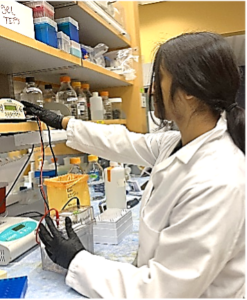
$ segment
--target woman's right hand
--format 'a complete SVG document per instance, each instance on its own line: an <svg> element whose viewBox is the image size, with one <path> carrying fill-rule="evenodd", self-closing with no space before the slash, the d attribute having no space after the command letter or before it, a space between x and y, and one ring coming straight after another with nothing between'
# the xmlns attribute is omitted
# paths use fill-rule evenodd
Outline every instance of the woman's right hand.
<svg viewBox="0 0 247 300"><path fill-rule="evenodd" d="M30 115L37 116L40 120L41 121L47 124L47 125L57 129L66 129L68 121L64 122L66 121L62 119L68 119L61 115L59 115L51 111L32 103L26 101L22 101L20 102L24 105L24 109L28 115ZM66 124L66 127L63 127L63 125L65 126Z"/></svg>

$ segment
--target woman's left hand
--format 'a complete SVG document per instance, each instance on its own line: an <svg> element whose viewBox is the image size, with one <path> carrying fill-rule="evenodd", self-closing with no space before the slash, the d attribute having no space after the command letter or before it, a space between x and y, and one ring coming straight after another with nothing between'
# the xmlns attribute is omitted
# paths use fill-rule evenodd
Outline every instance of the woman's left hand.
<svg viewBox="0 0 247 300"><path fill-rule="evenodd" d="M51 233L51 235L43 224L40 225L40 229L39 236L41 240L45 246L46 252L53 262L61 266L66 269L68 269L70 263L77 253L85 249L85 248L80 241L78 237L72 228L72 223L70 218L66 216L65 223L68 239L65 239L62 234L55 226L51 218L48 215L45 219Z"/></svg>

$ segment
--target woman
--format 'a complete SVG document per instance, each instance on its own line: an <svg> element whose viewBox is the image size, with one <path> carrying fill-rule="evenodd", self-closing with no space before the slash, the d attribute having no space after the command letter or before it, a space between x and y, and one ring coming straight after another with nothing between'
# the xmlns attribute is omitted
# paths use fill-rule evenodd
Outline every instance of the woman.
<svg viewBox="0 0 247 300"><path fill-rule="evenodd" d="M71 221L66 220L69 239L65 240L58 233L50 219L46 219L52 235L42 226L40 232L40 237L53 261L68 269L66 283L80 293L89 297L118 298L225 298L244 297L245 242L244 237L245 207L245 159L244 110L239 107L235 101L240 79L238 68L229 45L221 36L207 32L182 34L161 45L156 55L151 83L154 88L155 116L162 120L173 120L180 130L143 135L130 132L123 126L101 125L63 118L36 106L25 103L27 112L36 115L50 126L67 129L68 138L67 145L78 150L88 153L93 153L106 159L152 167L152 174L142 198L140 217L139 246L136 266L124 263L110 261L86 251L71 228Z"/></svg>

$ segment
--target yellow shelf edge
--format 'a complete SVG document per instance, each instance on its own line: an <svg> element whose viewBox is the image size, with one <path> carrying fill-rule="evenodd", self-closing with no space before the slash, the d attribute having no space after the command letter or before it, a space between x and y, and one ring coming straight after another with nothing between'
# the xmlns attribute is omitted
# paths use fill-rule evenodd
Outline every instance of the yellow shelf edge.
<svg viewBox="0 0 247 300"><path fill-rule="evenodd" d="M76 65L81 66L81 59L77 57L63 51L59 49L52 47L41 42L21 34L10 29L4 27L0 25L0 38L4 38L6 39L22 45L50 55L61 59L72 63Z"/></svg>
<svg viewBox="0 0 247 300"><path fill-rule="evenodd" d="M0 123L0 134L2 134L18 132L38 131L39 129L37 123L34 121L30 121L28 122L8 123ZM105 124L126 124L126 119L116 119L112 120L99 120L95 121L91 120L87 122L90 122ZM46 124L42 123L42 130L46 130L47 129Z"/></svg>
<svg viewBox="0 0 247 300"><path fill-rule="evenodd" d="M39 129L36 121L30 121L29 122L25 122L11 123L12 122L6 123L0 123L0 134L12 133L17 132L23 132L34 131L38 131ZM41 126L42 130L46 129L46 125L43 123L41 123Z"/></svg>
<svg viewBox="0 0 247 300"><path fill-rule="evenodd" d="M129 81L125 80L124 76L114 73L114 72L104 68L103 67L86 60L82 60L82 67L85 68L95 71L95 72L100 73L107 76L117 79L121 81L130 84L128 85L132 85L133 83L133 81Z"/></svg>
<svg viewBox="0 0 247 300"><path fill-rule="evenodd" d="M77 5L83 10L87 13L97 21L103 26L110 30L113 33L117 36L123 41L130 47L131 47L131 42L126 38L120 34L119 33L118 31L109 24L100 16L93 10L81 1L77 1Z"/></svg>
<svg viewBox="0 0 247 300"><path fill-rule="evenodd" d="M101 124L108 124L106 125L114 124L118 124L123 125L127 124L127 120L125 119L114 119L112 120L90 120L87 122L91 122Z"/></svg>

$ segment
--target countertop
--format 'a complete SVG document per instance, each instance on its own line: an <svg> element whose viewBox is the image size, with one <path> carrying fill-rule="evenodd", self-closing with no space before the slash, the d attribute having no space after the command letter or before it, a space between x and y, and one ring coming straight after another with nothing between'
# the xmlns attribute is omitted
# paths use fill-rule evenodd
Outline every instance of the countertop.
<svg viewBox="0 0 247 300"><path fill-rule="evenodd" d="M25 298L58 298L56 299L65 298L80 298L83 296L70 288L65 283L65 276L63 275L48 271L42 270L40 248L36 246L26 253L12 262L7 266L0 266L0 269L7 271L8 278L13 277L28 276L28 286ZM132 263L135 258L138 246L139 216L140 203L131 209L133 221L133 229L132 233L128 235L117 245L112 245L94 244L94 254L99 255L111 260L115 260L128 263ZM94 201L92 204L95 214L98 215L98 202ZM138 180L140 184L148 180L146 178L139 178Z"/></svg>

